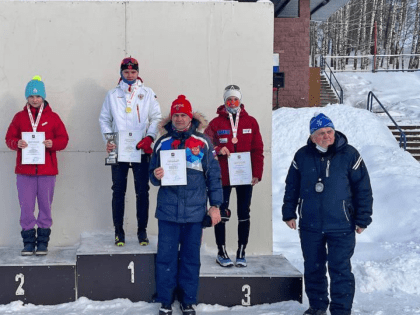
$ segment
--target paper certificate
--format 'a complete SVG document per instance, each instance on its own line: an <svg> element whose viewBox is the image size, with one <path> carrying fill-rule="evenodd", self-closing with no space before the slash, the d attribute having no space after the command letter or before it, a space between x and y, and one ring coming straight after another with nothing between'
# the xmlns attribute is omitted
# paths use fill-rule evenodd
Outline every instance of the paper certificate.
<svg viewBox="0 0 420 315"><path fill-rule="evenodd" d="M183 185L187 185L186 155L186 149L181 149L179 150L166 150L160 151L161 166L164 170L164 175L161 181L161 186Z"/></svg>
<svg viewBox="0 0 420 315"><path fill-rule="evenodd" d="M43 143L45 140L45 132L22 132L22 138L28 145L26 148L22 149L22 164L45 164L45 153L46 149Z"/></svg>
<svg viewBox="0 0 420 315"><path fill-rule="evenodd" d="M136 147L137 143L141 140L142 135L142 131L136 130L138 131L118 131L118 143L117 147L118 151L118 162L132 162L141 163L141 156L142 150L137 150Z"/></svg>
<svg viewBox="0 0 420 315"><path fill-rule="evenodd" d="M228 159L229 174L230 186L241 185L250 185L252 181L252 174L251 161L250 152L243 152L239 153L231 153Z"/></svg>

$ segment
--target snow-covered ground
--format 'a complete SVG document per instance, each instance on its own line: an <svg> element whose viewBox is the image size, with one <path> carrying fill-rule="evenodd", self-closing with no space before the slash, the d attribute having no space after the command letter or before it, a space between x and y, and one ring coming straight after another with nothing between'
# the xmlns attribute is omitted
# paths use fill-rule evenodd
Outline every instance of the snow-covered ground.
<svg viewBox="0 0 420 315"><path fill-rule="evenodd" d="M365 110L367 94L372 90L386 107L398 115L398 121L410 124L420 123L420 100L418 94L420 83L420 73L339 73L337 76L344 89L345 105L330 105L324 108L309 108L301 109L281 108L273 113L272 159L273 163L273 226L274 254L282 254L297 268L303 273L303 262L297 232L289 229L281 220L281 209L284 190L284 181L291 161L296 150L305 144L309 134L309 121L315 112L323 112L333 120L336 128L346 134L350 143L360 151L369 170L374 194L374 208L373 223L362 234L357 236L358 241L353 259L353 268L356 279L356 294L353 307L353 315L373 315L420 314L420 225L418 217L420 213L420 164L408 153L401 150L386 126L388 121ZM95 315L128 314L157 315L159 304L141 302L133 303L125 299L102 302L94 302L82 297L76 302L53 306L24 305L20 302L14 302L7 305L0 305L0 314L84 314ZM290 315L300 315L309 305L305 296L303 303L287 302L249 307L236 306L232 308L199 304L197 308L197 314L237 315L241 314ZM175 306L174 314L179 315L180 311Z"/></svg>

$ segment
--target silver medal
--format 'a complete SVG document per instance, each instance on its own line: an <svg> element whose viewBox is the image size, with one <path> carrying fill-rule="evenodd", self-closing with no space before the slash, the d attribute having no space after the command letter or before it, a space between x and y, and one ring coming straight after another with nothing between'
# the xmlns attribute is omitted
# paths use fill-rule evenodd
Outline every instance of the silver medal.
<svg viewBox="0 0 420 315"><path fill-rule="evenodd" d="M324 184L321 182L317 182L315 186L315 191L319 193L323 192L324 188Z"/></svg>

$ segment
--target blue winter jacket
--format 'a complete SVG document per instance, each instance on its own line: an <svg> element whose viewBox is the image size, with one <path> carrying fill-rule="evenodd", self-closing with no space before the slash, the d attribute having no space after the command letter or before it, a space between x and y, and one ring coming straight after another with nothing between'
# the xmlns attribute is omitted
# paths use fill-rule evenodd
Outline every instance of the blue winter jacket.
<svg viewBox="0 0 420 315"><path fill-rule="evenodd" d="M207 210L207 200L209 200L210 206L220 206L223 201L220 167L218 161L214 158L215 154L212 144L206 136L197 130L201 122L194 116L189 130L185 132L180 132L173 130L171 120L163 126L167 133L158 139L155 145L149 168L149 175L151 183L156 186L160 186L158 194L157 207L155 217L160 220L175 222L179 223L202 222ZM172 150L176 148L181 149L186 149L187 167L187 185L173 186L161 186L161 181L156 179L153 172L156 168L160 167L160 150Z"/></svg>
<svg viewBox="0 0 420 315"><path fill-rule="evenodd" d="M335 140L326 153L320 153L309 138L306 146L298 150L290 167L286 180L286 187L282 212L284 222L293 219L297 219L296 210L298 206L299 224L300 229L318 232L327 232L350 231L354 230L356 225L365 229L371 223L372 207L373 201L371 185L367 169L358 151L347 142L347 138L340 131L335 131ZM315 185L320 179L324 186L323 192L315 192Z"/></svg>

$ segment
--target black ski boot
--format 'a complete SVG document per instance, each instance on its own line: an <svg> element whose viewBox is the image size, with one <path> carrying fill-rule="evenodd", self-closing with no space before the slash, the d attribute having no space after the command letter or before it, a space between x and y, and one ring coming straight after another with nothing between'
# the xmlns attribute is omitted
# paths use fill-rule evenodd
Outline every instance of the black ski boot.
<svg viewBox="0 0 420 315"><path fill-rule="evenodd" d="M21 235L23 239L24 247L20 254L23 256L29 256L33 255L35 251L36 239L36 233L35 229L31 229L31 230L24 231L24 230L21 231Z"/></svg>
<svg viewBox="0 0 420 315"><path fill-rule="evenodd" d="M141 246L145 246L149 245L149 239L148 239L146 230L140 230L142 231L138 231L137 235L138 237L139 243Z"/></svg>
<svg viewBox="0 0 420 315"><path fill-rule="evenodd" d="M125 245L125 233L123 228L122 226L120 227L115 227L115 245L120 247Z"/></svg>
<svg viewBox="0 0 420 315"><path fill-rule="evenodd" d="M37 247L36 254L37 256L42 255L47 255L48 251L48 243L50 239L51 228L38 228L37 231Z"/></svg>
<svg viewBox="0 0 420 315"><path fill-rule="evenodd" d="M325 315L327 314L325 310L315 309L314 309L311 307L302 314L304 315Z"/></svg>
<svg viewBox="0 0 420 315"><path fill-rule="evenodd" d="M182 302L180 306L182 313L182 315L196 315L196 312L194 308L193 309L193 305L187 304L189 305L184 305Z"/></svg>
<svg viewBox="0 0 420 315"><path fill-rule="evenodd" d="M172 306L170 305L166 305L162 304L159 310L159 315L172 315Z"/></svg>

